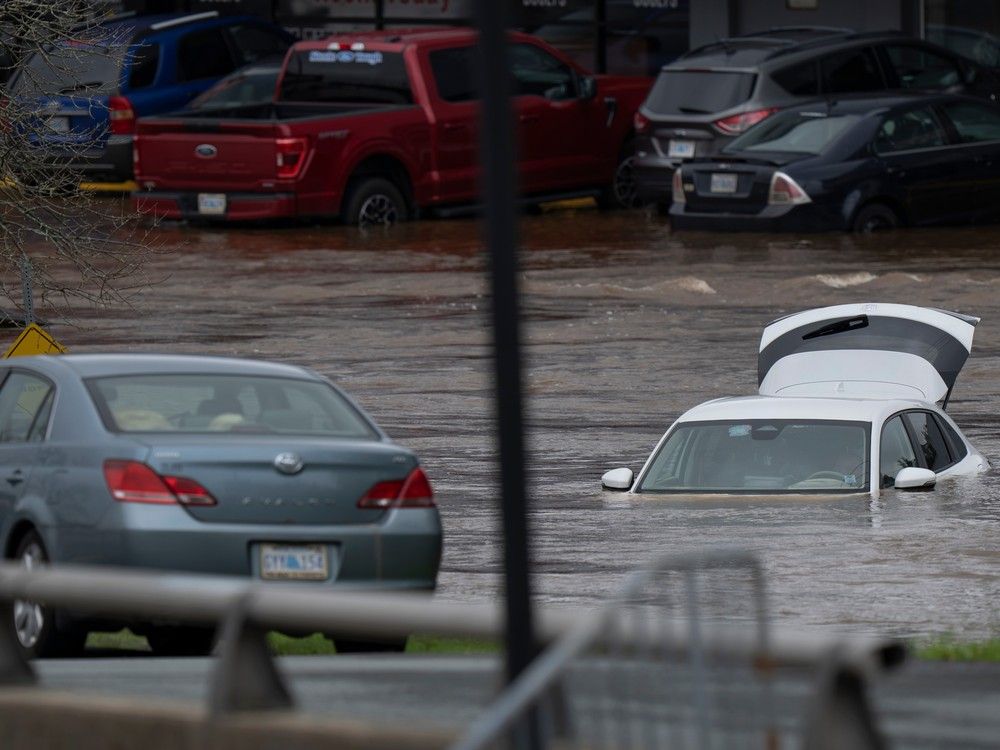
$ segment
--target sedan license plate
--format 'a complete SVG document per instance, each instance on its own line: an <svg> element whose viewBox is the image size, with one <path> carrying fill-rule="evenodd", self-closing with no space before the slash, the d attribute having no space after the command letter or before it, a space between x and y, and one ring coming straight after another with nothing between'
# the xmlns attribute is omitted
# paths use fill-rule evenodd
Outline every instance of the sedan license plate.
<svg viewBox="0 0 1000 750"><path fill-rule="evenodd" d="M227 201L225 194L210 194L200 193L198 196L198 211L200 214L215 215L221 215L225 213Z"/></svg>
<svg viewBox="0 0 1000 750"><path fill-rule="evenodd" d="M668 147L668 156L672 158L693 158L695 155L695 145L694 141L682 140L676 140L670 139Z"/></svg>
<svg viewBox="0 0 1000 750"><path fill-rule="evenodd" d="M736 192L737 186L737 174L731 173L711 173L710 191L713 193L731 194Z"/></svg>
<svg viewBox="0 0 1000 750"><path fill-rule="evenodd" d="M329 566L326 546L318 544L308 545L262 544L260 548L260 577L266 580L326 580L329 576Z"/></svg>
<svg viewBox="0 0 1000 750"><path fill-rule="evenodd" d="M69 121L68 117L62 116L51 116L45 122L47 128L54 133L65 134L69 132Z"/></svg>

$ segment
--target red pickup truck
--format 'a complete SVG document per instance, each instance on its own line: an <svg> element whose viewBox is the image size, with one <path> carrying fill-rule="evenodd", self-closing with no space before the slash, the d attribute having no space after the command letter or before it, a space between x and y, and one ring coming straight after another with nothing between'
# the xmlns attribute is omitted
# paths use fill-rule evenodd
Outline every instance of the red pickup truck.
<svg viewBox="0 0 1000 750"><path fill-rule="evenodd" d="M476 34L467 28L364 32L294 45L286 56L272 103L144 118L138 123L135 141L136 208L162 217L243 220L304 216L339 216L347 223L365 225L390 224L429 209L444 214L475 205L478 197L478 106L474 68ZM529 202L593 194L606 204L631 205L634 197L631 169L633 116L650 86L650 79L590 75L554 49L529 35L512 33L510 47L514 113L519 125L518 168L522 197Z"/></svg>

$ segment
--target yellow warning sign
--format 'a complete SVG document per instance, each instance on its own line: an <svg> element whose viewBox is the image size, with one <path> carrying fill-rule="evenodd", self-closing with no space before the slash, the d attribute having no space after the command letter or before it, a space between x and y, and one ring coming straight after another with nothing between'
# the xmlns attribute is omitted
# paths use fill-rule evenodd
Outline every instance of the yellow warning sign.
<svg viewBox="0 0 1000 750"><path fill-rule="evenodd" d="M5 358L46 354L58 354L65 353L66 349L61 345L49 334L38 325L31 322L21 333L3 356Z"/></svg>

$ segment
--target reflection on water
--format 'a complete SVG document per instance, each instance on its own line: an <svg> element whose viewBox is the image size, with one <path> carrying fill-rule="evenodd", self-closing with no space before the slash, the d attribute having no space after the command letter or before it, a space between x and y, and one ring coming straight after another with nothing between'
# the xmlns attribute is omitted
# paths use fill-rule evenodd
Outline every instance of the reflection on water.
<svg viewBox="0 0 1000 750"><path fill-rule="evenodd" d="M655 554L736 545L758 550L769 573L772 609L785 624L823 624L905 634L951 632L968 638L1000 632L1000 487L996 476L942 483L935 491L797 503L765 500L653 502L600 491L600 473L617 465L638 468L666 427L682 410L710 397L754 392L756 349L762 324L784 313L819 305L876 300L942 307L983 316L972 357L957 383L950 410L977 448L1000 464L997 407L1000 402L1000 256L996 252L1000 229L903 232L891 237L672 234L660 220L638 212L613 214L579 210L526 217L522 225L527 384L537 593L546 601L593 601L613 590L625 574ZM340 381L394 437L418 451L434 483L445 519L446 547L439 595L448 599L487 599L500 583L495 453L492 442L487 311L478 229L473 221L426 221L369 236L331 225L230 230L166 227L162 235L174 254L156 260L152 273L170 276L142 299L136 315L81 315L90 331L54 331L73 348L188 351L273 358L310 365Z"/></svg>

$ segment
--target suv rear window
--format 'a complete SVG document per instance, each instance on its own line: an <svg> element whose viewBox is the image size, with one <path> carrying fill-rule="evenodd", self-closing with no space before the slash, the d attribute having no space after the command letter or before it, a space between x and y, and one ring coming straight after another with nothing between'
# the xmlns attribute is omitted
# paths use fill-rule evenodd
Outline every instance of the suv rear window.
<svg viewBox="0 0 1000 750"><path fill-rule="evenodd" d="M89 46L60 46L42 53L36 53L22 69L12 87L12 94L19 96L32 96L66 94L84 92L107 92L117 89L121 59L120 54L110 48Z"/></svg>
<svg viewBox="0 0 1000 750"><path fill-rule="evenodd" d="M281 84L280 99L287 101L330 102L361 102L407 104L414 101L404 61L400 53L371 50L356 51L348 50L304 50L291 56Z"/></svg>
<svg viewBox="0 0 1000 750"><path fill-rule="evenodd" d="M645 102L646 108L653 113L665 115L682 114L714 114L734 107L746 101L752 93L756 79L756 74L744 72L685 70L665 70L660 73Z"/></svg>

